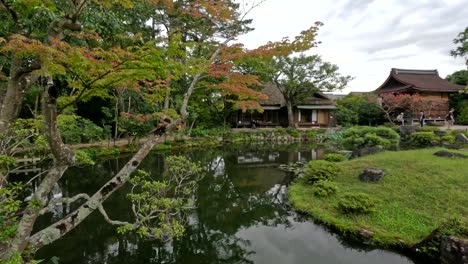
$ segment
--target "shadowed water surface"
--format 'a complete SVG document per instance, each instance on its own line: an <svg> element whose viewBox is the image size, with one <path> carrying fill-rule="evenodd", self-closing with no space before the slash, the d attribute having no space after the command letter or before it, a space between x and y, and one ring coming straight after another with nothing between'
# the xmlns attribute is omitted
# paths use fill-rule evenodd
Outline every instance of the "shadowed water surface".
<svg viewBox="0 0 468 264"><path fill-rule="evenodd" d="M179 153L201 163L207 174L199 185L197 207L190 219L190 223L183 237L165 244L142 240L134 235L118 235L113 227L108 225L99 213L95 212L78 227L63 238L39 251L37 257L53 263L56 259L60 263L107 263L111 264L154 263L259 263L377 263L382 264L415 263L406 257L389 251L364 249L355 245L351 246L322 227L293 212L286 202L286 186L290 181L289 175L277 168L278 164L321 158L325 152L302 146L269 146L227 147ZM119 159L104 161L92 167L70 169L54 190L55 196L71 196L81 192L93 193L125 164L129 157L123 157ZM111 218L121 220L130 220L130 205L125 196L129 189L128 185L114 194L104 205ZM152 154L143 162L142 167L156 177L163 171L165 154ZM40 219L36 229L44 227L70 212L74 207L59 206L55 212Z"/></svg>

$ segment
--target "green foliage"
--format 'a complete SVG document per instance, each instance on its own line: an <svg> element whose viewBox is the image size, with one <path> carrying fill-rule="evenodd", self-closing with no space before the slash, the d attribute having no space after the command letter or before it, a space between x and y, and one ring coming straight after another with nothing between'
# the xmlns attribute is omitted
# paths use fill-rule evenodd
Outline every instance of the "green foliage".
<svg viewBox="0 0 468 264"><path fill-rule="evenodd" d="M379 105L378 101L375 95L366 94L360 95L356 95L350 94L342 99L337 101L337 109L335 110L335 114L337 122L343 126L348 127L355 125L372 125L381 124L385 121L384 113L381 109Z"/></svg>
<svg viewBox="0 0 468 264"><path fill-rule="evenodd" d="M338 200L338 208L342 213L347 214L366 214L370 213L374 211L376 205L376 201L370 196L364 193L348 193Z"/></svg>
<svg viewBox="0 0 468 264"><path fill-rule="evenodd" d="M22 203L21 195L23 194L24 186L18 183L8 183L0 189L0 245L6 243L10 239L16 234L18 219L18 213L21 209Z"/></svg>
<svg viewBox="0 0 468 264"><path fill-rule="evenodd" d="M415 133L411 134L411 144L415 146L421 146L419 147L429 146L433 145L434 142L438 142L439 141L439 137L432 132L413 132Z"/></svg>
<svg viewBox="0 0 468 264"><path fill-rule="evenodd" d="M462 85L468 85L468 70L459 70L447 76L446 79L451 82L455 84Z"/></svg>
<svg viewBox="0 0 468 264"><path fill-rule="evenodd" d="M463 219L456 216L446 220L434 231L433 236L431 236L429 240L424 241L416 247L416 252L421 253L434 259L439 258L440 254L441 242L442 238L448 236L452 236L465 238L468 237L468 223L463 221Z"/></svg>
<svg viewBox="0 0 468 264"><path fill-rule="evenodd" d="M468 131L466 130L458 129L455 129L451 130L447 130L448 134L454 136L458 135L459 134L466 134L464 135L468 136Z"/></svg>
<svg viewBox="0 0 468 264"><path fill-rule="evenodd" d="M95 164L95 162L88 153L87 151L79 150L75 152L75 156L77 164L82 166L91 165L91 166Z"/></svg>
<svg viewBox="0 0 468 264"><path fill-rule="evenodd" d="M354 125L359 124L359 113L356 112L352 110L348 107L343 105L338 104L336 109L335 112L335 116L338 123L339 124L345 127L350 127Z"/></svg>
<svg viewBox="0 0 468 264"><path fill-rule="evenodd" d="M319 128L317 129L307 130L306 134L308 138L313 139L317 139L317 136L326 133L327 129L323 128Z"/></svg>
<svg viewBox="0 0 468 264"><path fill-rule="evenodd" d="M358 149L365 147L381 147L385 149L391 149L397 147L399 142L399 135L393 129L385 127L369 127L365 126L359 127L359 126L348 129L342 133L342 143L345 148L353 150Z"/></svg>
<svg viewBox="0 0 468 264"><path fill-rule="evenodd" d="M468 67L468 27L467 27L463 30L465 31L460 32L457 36L453 41L457 46L454 50L451 51L451 55L455 57L460 57L465 58L466 64Z"/></svg>
<svg viewBox="0 0 468 264"><path fill-rule="evenodd" d="M276 83L280 91L293 107L303 102L308 98L315 95L318 91L333 91L343 89L353 78L350 76L344 76L339 73L339 68L337 65L323 61L319 55L314 55L308 56L301 54L298 56L279 56L273 59L270 64L270 69L267 70L269 79Z"/></svg>
<svg viewBox="0 0 468 264"><path fill-rule="evenodd" d="M466 125L468 125L468 104L462 108L457 118L456 119L457 124Z"/></svg>
<svg viewBox="0 0 468 264"><path fill-rule="evenodd" d="M309 184L313 184L320 180L332 180L340 173L340 169L335 163L327 161L321 160L315 160L308 162L304 169L304 174L300 181Z"/></svg>
<svg viewBox="0 0 468 264"><path fill-rule="evenodd" d="M83 152L93 161L103 157L117 157L120 155L121 151L119 148L115 147L112 147L108 148L88 148L82 149L79 151Z"/></svg>
<svg viewBox="0 0 468 264"><path fill-rule="evenodd" d="M190 161L186 158L181 156L172 156L165 158L168 168L161 181L157 181L152 179L150 175L144 171L140 170L135 173L129 181L133 186L131 193L127 195L130 201L134 204L135 212L137 218L135 224L131 225L127 224L122 226L118 229L118 233L125 233L134 230L142 238L160 239L165 240L182 236L185 230L184 226L187 224L189 214L193 210L199 181L202 177L202 170L199 165Z"/></svg>
<svg viewBox="0 0 468 264"><path fill-rule="evenodd" d="M208 128L200 126L198 126L196 127L190 131L190 136L195 137L219 137L226 133L230 131L230 128L226 127L220 127Z"/></svg>
<svg viewBox="0 0 468 264"><path fill-rule="evenodd" d="M324 197L326 197L334 194L337 192L338 188L337 184L333 182L329 181L319 180L313 186L313 192L315 196Z"/></svg>
<svg viewBox="0 0 468 264"><path fill-rule="evenodd" d="M445 135L447 136L443 136L440 138L441 142L452 143L456 142L455 141L455 136L449 135Z"/></svg>
<svg viewBox="0 0 468 264"><path fill-rule="evenodd" d="M292 127L288 127L287 129L286 127L286 132L290 135L295 138L299 138L301 134L300 133L298 130Z"/></svg>
<svg viewBox="0 0 468 264"><path fill-rule="evenodd" d="M0 174L5 174L9 171L10 171L12 167L16 166L16 159L10 156L6 155L0 155Z"/></svg>
<svg viewBox="0 0 468 264"><path fill-rule="evenodd" d="M361 227L373 232L371 243L383 247L400 245L406 248L411 248L428 236L444 222L455 216L462 219L462 226L468 226L468 216L463 205L468 204L468 197L466 193L466 183L468 179L468 170L463 169L466 165L466 159L441 159L433 155L437 151L445 149L423 149L403 151L388 151L342 162L337 164L342 171L334 181L338 186L339 191L336 195L330 196L325 199L312 199L314 187L300 182L293 183L289 188L289 199L296 209L309 213L312 217L345 233L358 233ZM364 193L378 200L372 214L367 214L344 216L337 208L338 201L343 193ZM361 182L358 176L366 167L384 168L388 174L382 183L370 184ZM464 155L463 151L450 150L459 153ZM443 186L443 188L432 188L435 186Z"/></svg>
<svg viewBox="0 0 468 264"><path fill-rule="evenodd" d="M296 163L282 164L279 167L279 169L289 172L293 173L295 177L297 177L302 176L304 172L304 168L305 164L302 162L294 162Z"/></svg>
<svg viewBox="0 0 468 264"><path fill-rule="evenodd" d="M90 121L82 117L74 115L59 115L57 119L58 127L62 137L64 143L69 144L74 144L91 142L101 140L103 137L103 129Z"/></svg>
<svg viewBox="0 0 468 264"><path fill-rule="evenodd" d="M338 162L345 161L346 159L346 158L343 154L335 153L329 153L324 156L324 160L331 162Z"/></svg>
<svg viewBox="0 0 468 264"><path fill-rule="evenodd" d="M440 128L436 126L425 126L421 128L421 131L424 132L431 132L440 131Z"/></svg>

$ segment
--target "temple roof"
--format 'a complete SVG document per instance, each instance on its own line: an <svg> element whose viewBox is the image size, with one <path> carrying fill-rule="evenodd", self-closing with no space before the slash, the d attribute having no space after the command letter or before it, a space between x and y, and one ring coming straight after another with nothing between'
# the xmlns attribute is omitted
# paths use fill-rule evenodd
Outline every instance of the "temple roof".
<svg viewBox="0 0 468 264"><path fill-rule="evenodd" d="M437 70L423 70L401 69L392 68L389 76L387 79L375 92L380 93L392 92L413 91L438 92L457 92L462 89L464 89L464 86L454 84L440 77Z"/></svg>

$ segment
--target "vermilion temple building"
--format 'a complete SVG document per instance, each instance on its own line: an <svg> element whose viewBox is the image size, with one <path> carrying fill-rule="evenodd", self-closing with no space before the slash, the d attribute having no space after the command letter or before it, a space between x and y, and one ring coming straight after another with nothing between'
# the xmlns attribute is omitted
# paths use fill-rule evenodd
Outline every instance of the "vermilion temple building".
<svg viewBox="0 0 468 264"><path fill-rule="evenodd" d="M465 88L463 86L454 84L440 77L437 70L424 70L402 69L392 68L390 74L384 83L377 89L374 92L380 95L387 93L398 94L418 94L420 95L429 102L436 102L436 108L431 110L430 116L436 118L443 118L449 110L449 105L448 98L450 93L456 93Z"/></svg>

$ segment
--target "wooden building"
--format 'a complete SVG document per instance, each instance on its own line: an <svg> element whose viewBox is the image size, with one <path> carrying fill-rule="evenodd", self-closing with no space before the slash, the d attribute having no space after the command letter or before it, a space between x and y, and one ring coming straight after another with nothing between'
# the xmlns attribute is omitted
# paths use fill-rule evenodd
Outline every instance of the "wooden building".
<svg viewBox="0 0 468 264"><path fill-rule="evenodd" d="M275 85L270 83L266 85L262 92L268 96L268 100L262 100L258 103L263 107L264 112L252 111L243 112L239 110L231 119L234 127L288 127L288 118L285 98L280 91ZM333 119L331 115L331 111L336 108L335 103L322 93L316 93L315 96L304 99L302 103L294 107L294 122L293 126L298 127L310 127L319 126L326 127L334 125Z"/></svg>
<svg viewBox="0 0 468 264"><path fill-rule="evenodd" d="M384 83L378 88L374 92L380 95L388 93L397 94L418 94L422 96L423 100L427 100L429 105L435 103L436 107L435 109L431 109L430 113L430 117L439 118L443 118L449 110L449 94L458 92L464 88L464 86L454 84L440 77L437 70L424 70L400 69L392 68L390 74Z"/></svg>

